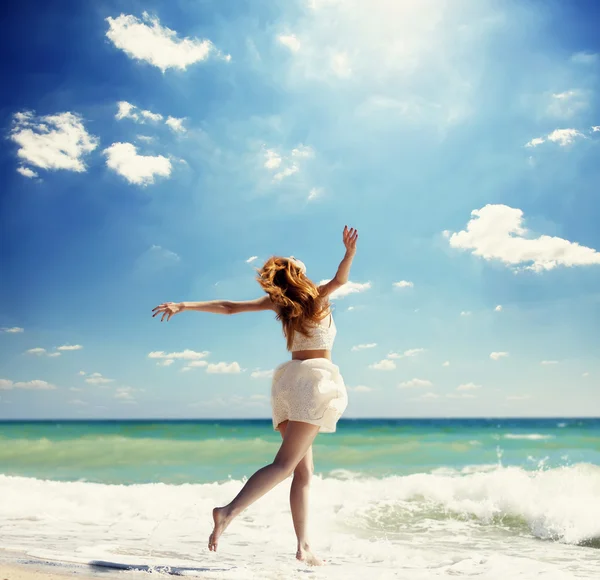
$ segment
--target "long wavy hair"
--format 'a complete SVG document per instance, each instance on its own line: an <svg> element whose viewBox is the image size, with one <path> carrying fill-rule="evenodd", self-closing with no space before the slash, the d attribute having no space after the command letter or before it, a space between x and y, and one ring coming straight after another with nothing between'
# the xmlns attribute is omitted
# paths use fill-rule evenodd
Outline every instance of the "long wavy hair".
<svg viewBox="0 0 600 580"><path fill-rule="evenodd" d="M294 335L296 331L307 337L310 323L317 323L329 313L330 308L328 300L320 297L317 286L307 277L304 270L295 259L274 256L267 260L261 269L258 269L257 281L278 308L277 319L281 321L287 344L287 349L291 350Z"/></svg>

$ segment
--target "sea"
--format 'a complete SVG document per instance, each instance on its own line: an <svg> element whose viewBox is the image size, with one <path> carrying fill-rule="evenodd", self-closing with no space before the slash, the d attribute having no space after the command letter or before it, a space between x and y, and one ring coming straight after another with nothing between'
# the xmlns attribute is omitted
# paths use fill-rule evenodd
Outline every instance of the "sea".
<svg viewBox="0 0 600 580"><path fill-rule="evenodd" d="M328 562L322 567L309 567L295 559L296 544L289 506L289 478L245 511L226 530L215 553L207 550L212 508L230 502L253 471L271 462L281 442L269 420L62 421L0 422L0 548L15 556L105 570L105 575L147 573L226 579L421 579L463 577L487 579L551 579L600 578L600 418L491 419L342 419L335 434L320 434L314 443L315 471L311 490L309 527L313 551ZM116 572L122 568L139 572Z"/></svg>

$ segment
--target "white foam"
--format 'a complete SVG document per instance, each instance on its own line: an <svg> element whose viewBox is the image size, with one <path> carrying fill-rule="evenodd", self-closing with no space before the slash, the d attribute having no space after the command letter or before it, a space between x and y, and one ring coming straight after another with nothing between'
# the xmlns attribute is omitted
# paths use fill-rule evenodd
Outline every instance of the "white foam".
<svg viewBox="0 0 600 580"><path fill-rule="evenodd" d="M554 438L554 435L542 434L535 434L537 433L529 434L513 434L509 433L504 435L504 439L528 440L545 440Z"/></svg>
<svg viewBox="0 0 600 580"><path fill-rule="evenodd" d="M597 565L597 550L574 545L587 539L600 537L600 467L583 464L534 472L495 466L384 478L314 478L311 503L313 546L334 565L316 574L320 578L361 577L421 579L476 574L482 578L527 577L569 578L566 573L592 578ZM3 545L59 559L81 562L100 560L131 565L184 567L190 575L210 572L221 578L306 578L302 566L293 559L295 544L288 503L289 482L284 483L241 515L228 529L216 554L208 552L205 546L211 527L210 508L226 503L240 490L241 482L183 485L154 484L125 486L76 482L70 483L0 476L0 516ZM542 542L538 539L553 539L559 542Z"/></svg>

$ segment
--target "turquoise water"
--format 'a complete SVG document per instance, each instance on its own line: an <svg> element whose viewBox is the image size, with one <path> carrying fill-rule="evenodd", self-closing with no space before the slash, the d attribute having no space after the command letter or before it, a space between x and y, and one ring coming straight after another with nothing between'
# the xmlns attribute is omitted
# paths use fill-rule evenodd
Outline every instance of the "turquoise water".
<svg viewBox="0 0 600 580"><path fill-rule="evenodd" d="M210 420L202 421L80 421L0 422L0 474L58 480L129 484L157 482L168 483L208 483L248 477L259 467L271 461L280 443L280 435L273 431L269 420ZM341 420L336 433L319 435L314 445L316 473L341 478L357 474L379 478L432 471L441 468L465 469L471 466L493 465L516 466L529 470L585 463L600 465L600 419L455 419Z"/></svg>

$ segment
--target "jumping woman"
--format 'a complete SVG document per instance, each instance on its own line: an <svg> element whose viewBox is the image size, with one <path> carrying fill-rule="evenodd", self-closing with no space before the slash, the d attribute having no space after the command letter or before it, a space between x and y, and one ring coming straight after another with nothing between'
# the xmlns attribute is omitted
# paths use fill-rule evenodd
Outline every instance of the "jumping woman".
<svg viewBox="0 0 600 580"><path fill-rule="evenodd" d="M281 324L292 359L276 367L272 378L271 399L274 429L281 433L283 441L272 463L260 469L251 476L236 497L227 505L213 509L214 529L208 541L209 550L216 551L219 538L235 517L278 484L293 474L290 495L291 512L297 540L297 559L312 565L323 564L311 551L306 532L309 483L314 469L312 444L318 432L335 433L337 422L347 407L347 393L339 368L331 362L331 351L336 333L328 296L347 282L356 247L358 231L344 226L343 241L346 252L333 279L317 287L307 276L305 264L293 257L271 257L258 272L257 281L267 295L255 300L245 301L218 300L202 302L163 303L153 309L153 317L160 315L162 321L187 310L224 314L273 310Z"/></svg>

